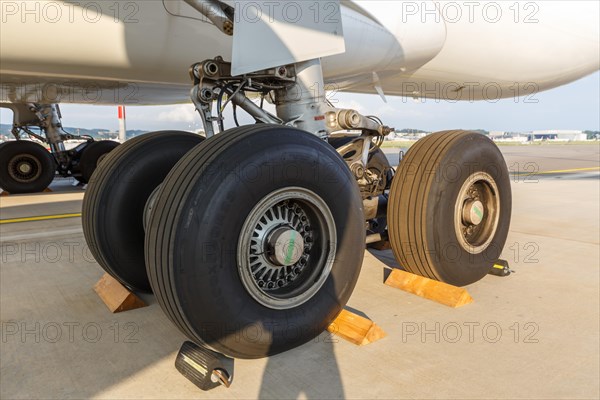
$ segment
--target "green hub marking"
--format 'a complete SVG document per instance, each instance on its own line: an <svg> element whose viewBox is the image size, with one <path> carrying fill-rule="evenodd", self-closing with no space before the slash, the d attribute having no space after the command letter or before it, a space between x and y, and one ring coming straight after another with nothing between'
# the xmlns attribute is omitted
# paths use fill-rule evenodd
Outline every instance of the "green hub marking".
<svg viewBox="0 0 600 400"><path fill-rule="evenodd" d="M290 264L292 260L294 247L295 241L295 237L297 233L295 231L291 233L290 240L288 243L288 246L285 259L285 264Z"/></svg>

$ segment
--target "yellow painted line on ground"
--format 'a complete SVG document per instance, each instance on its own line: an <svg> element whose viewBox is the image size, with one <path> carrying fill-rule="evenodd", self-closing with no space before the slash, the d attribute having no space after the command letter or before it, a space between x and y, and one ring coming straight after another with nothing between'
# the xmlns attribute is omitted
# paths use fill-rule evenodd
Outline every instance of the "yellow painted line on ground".
<svg viewBox="0 0 600 400"><path fill-rule="evenodd" d="M6 224L50 220L72 218L81 217L81 213L72 213L70 214L62 214L42 216L26 217L23 218L7 219L0 220L0 224ZM515 173L515 175L527 175L529 176L545 174L549 174L570 173L588 171L600 171L600 167L589 167L585 168L576 168L572 169L556 170L536 172L529 172Z"/></svg>
<svg viewBox="0 0 600 400"><path fill-rule="evenodd" d="M42 216L27 217L10 219L4 219L0 220L0 224L6 224L17 223L28 222L48 220L62 219L71 218L81 217L82 213L73 213L69 214L62 214Z"/></svg>
<svg viewBox="0 0 600 400"><path fill-rule="evenodd" d="M589 167L587 168L576 168L572 169L556 170L539 172L539 174L544 174L563 173L578 172L587 171L591 171L600 170L600 167Z"/></svg>
<svg viewBox="0 0 600 400"><path fill-rule="evenodd" d="M561 170L541 171L537 172L533 171L529 172L522 172L514 173L514 175L526 175L530 176L537 175L550 174L571 173L589 171L600 171L600 167L585 167L587 168L583 168L565 169Z"/></svg>

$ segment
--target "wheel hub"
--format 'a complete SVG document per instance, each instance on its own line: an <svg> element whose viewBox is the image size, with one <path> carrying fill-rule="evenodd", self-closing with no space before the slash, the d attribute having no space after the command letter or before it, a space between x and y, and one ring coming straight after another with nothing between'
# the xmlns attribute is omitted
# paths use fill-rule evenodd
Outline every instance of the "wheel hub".
<svg viewBox="0 0 600 400"><path fill-rule="evenodd" d="M28 163L20 163L18 167L19 171L23 174L27 174L31 172L32 168L32 166Z"/></svg>
<svg viewBox="0 0 600 400"><path fill-rule="evenodd" d="M336 232L333 217L325 202L314 193L306 189L294 187L279 190L268 195L256 205L247 217L241 232L238 244L238 268L242 282L249 294L261 304L274 309L288 309L306 302L318 291L328 277L335 255Z"/></svg>
<svg viewBox="0 0 600 400"><path fill-rule="evenodd" d="M491 242L496 232L499 223L500 203L500 199L497 185L492 176L484 172L476 172L465 181L460 190L456 203L454 223L457 237L459 243L463 249L472 254L478 254L485 250Z"/></svg>
<svg viewBox="0 0 600 400"><path fill-rule="evenodd" d="M269 236L268 245L271 255L271 259L276 265L283 266L290 266L296 264L300 259L304 252L304 241L302 235L294 229L285 227L281 227L274 230Z"/></svg>
<svg viewBox="0 0 600 400"><path fill-rule="evenodd" d="M255 282L261 290L268 291L280 289L292 284L297 279L308 262L311 248L312 235L308 217L302 205L295 201L288 199L277 203L262 211L262 216L254 213L253 217L257 220L254 227L249 252L250 269Z"/></svg>
<svg viewBox="0 0 600 400"><path fill-rule="evenodd" d="M465 202L463 209L463 220L465 223L477 226L481 223L484 217L484 211L485 213L484 207L482 201L472 199Z"/></svg>
<svg viewBox="0 0 600 400"><path fill-rule="evenodd" d="M29 154L20 154L11 159L8 164L8 171L10 176L16 181L23 183L28 183L33 181L41 175L42 171L41 162L35 157Z"/></svg>

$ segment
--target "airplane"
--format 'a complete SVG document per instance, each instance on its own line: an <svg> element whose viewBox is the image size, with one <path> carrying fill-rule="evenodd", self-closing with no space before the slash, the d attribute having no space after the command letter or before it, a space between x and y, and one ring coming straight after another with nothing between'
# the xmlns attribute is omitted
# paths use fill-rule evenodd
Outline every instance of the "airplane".
<svg viewBox="0 0 600 400"><path fill-rule="evenodd" d="M1 70L1 105L14 111L14 136L34 136L51 145L51 154L30 141L18 140L0 145L0 186L13 193L42 191L57 173L88 181L82 212L83 234L97 262L112 276L131 290L153 292L166 315L193 342L234 358L260 358L292 349L316 337L332 322L346 304L358 279L366 243L388 240L399 264L409 272L458 286L470 285L484 277L499 257L509 232L512 200L508 170L500 152L491 140L477 132L450 130L428 135L411 147L394 172L379 147L392 129L378 117L336 107L328 93L337 91L408 97L455 101L495 101L502 98L523 98L576 80L599 70L599 2L267 1L196 0L126 1L52 1L18 2L2 0ZM63 141L74 136L62 131L59 103L142 105L188 103L190 99L203 120L205 137L188 132L164 131L145 134L118 146L90 141L71 152L64 152ZM231 106L236 126L241 109L257 122L225 130L224 110Z"/></svg>

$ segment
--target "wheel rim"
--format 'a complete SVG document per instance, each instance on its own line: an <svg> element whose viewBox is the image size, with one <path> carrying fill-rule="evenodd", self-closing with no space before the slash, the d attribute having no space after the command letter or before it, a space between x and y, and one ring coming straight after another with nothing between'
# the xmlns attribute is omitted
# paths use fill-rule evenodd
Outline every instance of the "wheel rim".
<svg viewBox="0 0 600 400"><path fill-rule="evenodd" d="M459 243L463 249L472 254L478 254L484 251L489 245L493 239L498 226L500 209L500 198L497 185L493 178L488 174L484 172L478 172L471 175L463 184L457 198L455 209L454 226Z"/></svg>
<svg viewBox="0 0 600 400"><path fill-rule="evenodd" d="M239 237L237 255L239 273L244 287L253 298L264 306L274 309L288 309L303 304L315 295L328 278L335 256L336 231L334 219L328 206L316 193L303 188L291 187L278 190L266 196L255 206L246 219Z"/></svg>
<svg viewBox="0 0 600 400"><path fill-rule="evenodd" d="M12 179L21 183L29 183L35 181L42 173L42 166L40 161L32 155L28 154L20 154L12 157L8 164L8 172Z"/></svg>
<svg viewBox="0 0 600 400"><path fill-rule="evenodd" d="M153 208L157 199L159 191L163 184L159 184L151 193L146 201L143 213L143 228L145 232L150 223L150 215Z"/></svg>

